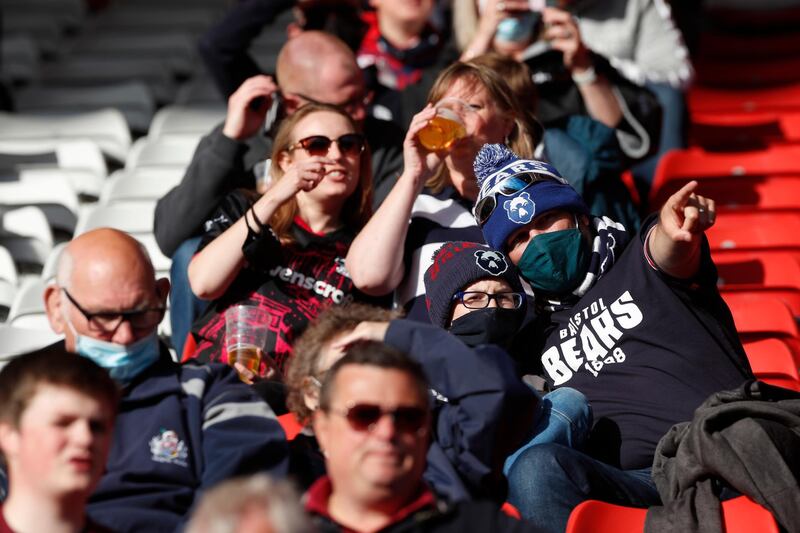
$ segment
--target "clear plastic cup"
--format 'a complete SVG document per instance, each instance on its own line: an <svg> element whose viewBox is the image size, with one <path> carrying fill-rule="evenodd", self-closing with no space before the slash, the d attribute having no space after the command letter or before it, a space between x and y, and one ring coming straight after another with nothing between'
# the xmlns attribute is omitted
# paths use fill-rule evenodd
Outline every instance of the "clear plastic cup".
<svg viewBox="0 0 800 533"><path fill-rule="evenodd" d="M422 130L417 134L422 145L429 150L436 151L449 149L454 142L466 136L466 128L462 116L469 108L468 104L455 98L446 98L435 104L436 114Z"/></svg>
<svg viewBox="0 0 800 533"><path fill-rule="evenodd" d="M225 311L226 328L225 341L228 360L228 364L232 366L237 362L241 364L252 373L258 375L261 363L262 354L266 343L270 318L269 313L264 309L256 306L244 305L235 305Z"/></svg>

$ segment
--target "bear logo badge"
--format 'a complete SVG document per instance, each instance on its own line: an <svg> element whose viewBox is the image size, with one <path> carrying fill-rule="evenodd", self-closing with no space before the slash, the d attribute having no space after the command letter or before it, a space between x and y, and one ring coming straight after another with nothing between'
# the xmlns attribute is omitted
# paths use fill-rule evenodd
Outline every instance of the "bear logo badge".
<svg viewBox="0 0 800 533"><path fill-rule="evenodd" d="M513 198L504 201L503 206L507 213L509 219L516 224L527 224L534 218L535 210L535 204L527 191Z"/></svg>

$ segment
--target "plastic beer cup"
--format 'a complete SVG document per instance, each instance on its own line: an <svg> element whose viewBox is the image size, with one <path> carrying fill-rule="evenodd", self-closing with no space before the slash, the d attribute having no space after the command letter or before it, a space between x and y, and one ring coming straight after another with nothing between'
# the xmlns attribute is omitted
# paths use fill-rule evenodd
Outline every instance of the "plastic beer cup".
<svg viewBox="0 0 800 533"><path fill-rule="evenodd" d="M237 361L255 375L259 375L262 353L266 342L270 317L268 312L263 308L247 305L235 305L225 311L226 330L225 341L228 360L228 364L233 366Z"/></svg>
<svg viewBox="0 0 800 533"><path fill-rule="evenodd" d="M467 103L454 98L446 98L435 104L436 114L423 129L419 131L418 137L422 145L429 150L436 151L450 148L454 142L466 136L466 127L460 115L469 108Z"/></svg>

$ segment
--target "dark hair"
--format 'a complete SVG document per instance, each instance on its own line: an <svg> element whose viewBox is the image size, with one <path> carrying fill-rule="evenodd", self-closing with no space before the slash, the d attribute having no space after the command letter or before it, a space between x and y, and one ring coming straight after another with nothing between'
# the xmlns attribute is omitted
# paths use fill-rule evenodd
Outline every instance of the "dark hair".
<svg viewBox="0 0 800 533"><path fill-rule="evenodd" d="M309 422L312 414L311 410L305 405L304 388L309 377L317 377L320 354L323 346L337 336L354 329L360 322L371 321L388 321L401 317L401 312L358 303L350 303L343 305L330 307L318 315L295 343L292 356L289 361L286 376L286 383L288 387L287 407L295 414L299 422L305 424Z"/></svg>
<svg viewBox="0 0 800 533"><path fill-rule="evenodd" d="M22 415L35 395L37 387L42 384L64 387L97 399L110 407L115 414L119 397L119 389L106 370L100 367L88 358L68 352L62 349L49 349L19 356L9 362L0 372L0 421L18 427Z"/></svg>
<svg viewBox="0 0 800 533"><path fill-rule="evenodd" d="M389 370L396 370L406 373L414 382L418 390L421 399L426 400L428 395L429 384L421 365L402 352L381 342L370 341L357 344L348 349L347 354L334 363L325 376L320 393L320 409L327 411L331 406L331 402L334 392L334 384L340 370L346 366L353 365L371 366ZM425 401L426 407L429 402Z"/></svg>

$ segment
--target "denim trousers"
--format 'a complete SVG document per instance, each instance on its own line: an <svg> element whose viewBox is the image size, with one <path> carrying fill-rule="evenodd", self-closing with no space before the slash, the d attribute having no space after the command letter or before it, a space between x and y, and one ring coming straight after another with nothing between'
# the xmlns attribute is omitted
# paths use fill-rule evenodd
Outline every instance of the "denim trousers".
<svg viewBox="0 0 800 533"><path fill-rule="evenodd" d="M206 309L208 302L200 299L192 292L188 277L188 266L199 245L200 237L193 237L183 242L172 256L172 262L170 272L171 286L170 297L170 319L172 335L172 344L176 351L178 358L181 358L185 341L195 319L201 315Z"/></svg>
<svg viewBox="0 0 800 533"><path fill-rule="evenodd" d="M528 447L517 459L508 474L509 492L508 500L516 507L524 518L544 532L564 533L570 514L577 505L586 500L595 499L620 505L643 508L662 504L649 468L637 470L622 470L592 458L582 452L561 444L547 443Z"/></svg>

